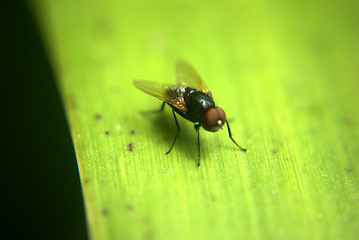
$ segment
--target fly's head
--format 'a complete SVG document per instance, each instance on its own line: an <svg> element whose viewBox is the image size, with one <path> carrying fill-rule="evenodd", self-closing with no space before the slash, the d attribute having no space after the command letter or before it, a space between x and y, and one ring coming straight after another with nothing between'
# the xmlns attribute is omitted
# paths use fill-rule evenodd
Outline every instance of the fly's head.
<svg viewBox="0 0 359 240"><path fill-rule="evenodd" d="M220 129L222 129L226 121L226 117L225 113L222 109L218 107L214 107L207 110L204 115L202 121L202 125L205 130L212 132L216 132Z"/></svg>

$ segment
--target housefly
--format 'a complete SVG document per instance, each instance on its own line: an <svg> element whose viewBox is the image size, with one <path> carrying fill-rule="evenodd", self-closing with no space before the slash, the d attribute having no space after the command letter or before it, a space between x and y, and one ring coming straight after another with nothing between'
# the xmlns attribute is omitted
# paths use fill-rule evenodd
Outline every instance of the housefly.
<svg viewBox="0 0 359 240"><path fill-rule="evenodd" d="M147 81L137 80L133 81L134 85L141 90L163 101L160 111L163 111L166 102L172 109L172 111L177 128L177 132L170 148L166 154L170 153L180 132L180 128L177 119L176 114L196 124L194 126L197 133L198 153L198 163L197 167L200 167L200 142L199 129L201 127L210 132L217 132L220 128L221 130L226 122L228 131L230 138L237 147L242 151L247 152L247 150L238 145L236 141L232 137L231 131L224 110L216 106L212 94L208 89L206 85L194 68L186 62L180 61L176 64L177 85L164 84Z"/></svg>

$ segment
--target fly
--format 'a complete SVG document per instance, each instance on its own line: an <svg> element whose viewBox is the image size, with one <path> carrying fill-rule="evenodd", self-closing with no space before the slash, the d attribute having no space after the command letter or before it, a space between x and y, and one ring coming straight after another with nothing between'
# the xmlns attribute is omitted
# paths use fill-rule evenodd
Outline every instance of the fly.
<svg viewBox="0 0 359 240"><path fill-rule="evenodd" d="M177 119L176 114L196 124L194 126L197 133L198 153L198 162L197 167L200 167L200 142L199 129L201 127L210 132L217 132L220 128L221 130L226 122L228 131L230 138L237 147L242 151L247 152L247 149L240 147L233 138L231 132L230 127L223 109L216 106L211 93L202 79L193 67L187 63L182 61L179 61L176 66L176 72L178 85L162 84L148 81L136 80L133 81L134 85L141 90L163 101L160 111L163 111L166 102L172 109L172 111L177 128L177 133L170 148L165 154L169 154L173 147L180 132L180 128Z"/></svg>

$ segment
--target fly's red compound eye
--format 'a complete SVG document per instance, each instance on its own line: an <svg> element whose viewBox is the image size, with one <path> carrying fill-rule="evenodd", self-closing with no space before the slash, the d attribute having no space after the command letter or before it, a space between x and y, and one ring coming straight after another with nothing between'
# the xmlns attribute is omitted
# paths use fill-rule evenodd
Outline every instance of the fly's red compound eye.
<svg viewBox="0 0 359 240"><path fill-rule="evenodd" d="M211 108L205 112L202 122L203 128L208 131L213 132L215 132L222 128L224 124L226 121L226 117L225 113L222 108L217 107L215 108Z"/></svg>

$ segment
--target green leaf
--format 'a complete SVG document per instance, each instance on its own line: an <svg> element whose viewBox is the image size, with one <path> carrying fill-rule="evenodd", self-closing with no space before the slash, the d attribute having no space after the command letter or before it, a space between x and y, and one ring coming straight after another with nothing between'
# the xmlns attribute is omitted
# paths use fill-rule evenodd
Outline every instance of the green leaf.
<svg viewBox="0 0 359 240"><path fill-rule="evenodd" d="M359 143L358 53L358 38L357 3L353 1L185 1L55 1L35 0L30 2L50 57L64 104L76 152L83 192L90 236L94 239L359 239L358 170ZM161 114L141 115L142 110L159 109L161 102L135 88L132 79L141 79L175 84L174 65L177 59L185 59L195 66L211 90L218 105L226 111L234 138L242 146L249 149L248 153L239 151L229 138L226 130L214 134L201 130L202 168L197 168L197 142L192 123L179 118L182 131L171 154L165 155L176 133L176 126L169 108Z"/></svg>

